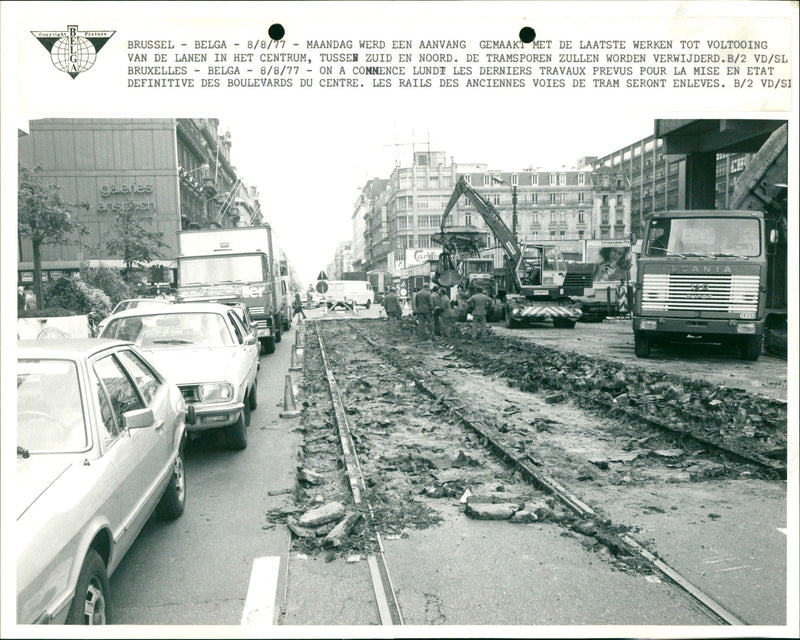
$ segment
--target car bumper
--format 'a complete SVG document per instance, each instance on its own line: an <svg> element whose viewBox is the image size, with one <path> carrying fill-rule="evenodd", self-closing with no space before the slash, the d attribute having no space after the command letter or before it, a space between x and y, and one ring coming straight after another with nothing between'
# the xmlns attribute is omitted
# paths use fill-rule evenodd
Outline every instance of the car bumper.
<svg viewBox="0 0 800 640"><path fill-rule="evenodd" d="M192 432L201 431L229 426L235 424L244 410L244 402L237 402L235 403L205 404L197 403L193 403L195 415L195 420L194 424L186 424L187 431Z"/></svg>

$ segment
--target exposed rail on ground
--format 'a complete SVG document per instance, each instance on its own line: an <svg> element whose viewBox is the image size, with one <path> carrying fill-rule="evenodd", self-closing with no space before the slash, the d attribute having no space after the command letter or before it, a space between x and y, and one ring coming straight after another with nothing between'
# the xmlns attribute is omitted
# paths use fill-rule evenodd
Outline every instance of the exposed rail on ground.
<svg viewBox="0 0 800 640"><path fill-rule="evenodd" d="M352 331L357 334L380 354L381 358L387 361L409 378L422 393L438 402L463 424L477 434L485 444L494 450L536 487L549 493L559 500L578 516L595 518L597 514L593 509L567 490L554 479L535 469L501 441L499 436L493 428L478 420L466 416L460 407L450 400L435 393L409 364L397 362L371 338L359 332L352 324L348 323ZM623 533L614 533L617 543L628 555L641 558L645 563L681 589L688 595L713 619L723 624L732 625L742 625L746 624L642 545Z"/></svg>

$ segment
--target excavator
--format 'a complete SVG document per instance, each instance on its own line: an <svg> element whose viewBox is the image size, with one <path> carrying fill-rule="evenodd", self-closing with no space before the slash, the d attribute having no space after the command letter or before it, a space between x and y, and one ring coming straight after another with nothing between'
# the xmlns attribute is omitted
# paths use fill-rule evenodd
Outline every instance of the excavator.
<svg viewBox="0 0 800 640"><path fill-rule="evenodd" d="M466 244L457 233L446 231L446 224L451 212L460 198L465 196L481 216L494 235L504 254L505 279L507 290L501 303L502 317L506 327L513 328L536 322L552 321L555 328L574 328L576 322L581 316L579 305L569 296L575 293L563 286L567 268L559 247L554 243L520 244L492 204L476 190L461 176L457 182L441 218L440 233L436 238L443 248L439 257L433 280L442 286L449 287L462 283L470 260L477 258L471 248L465 249ZM459 288L459 298L464 295L463 284Z"/></svg>

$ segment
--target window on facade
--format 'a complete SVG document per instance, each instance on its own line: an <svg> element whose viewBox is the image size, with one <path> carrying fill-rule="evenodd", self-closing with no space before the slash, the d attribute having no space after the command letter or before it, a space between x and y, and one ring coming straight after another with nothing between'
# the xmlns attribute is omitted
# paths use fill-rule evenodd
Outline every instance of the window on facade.
<svg viewBox="0 0 800 640"><path fill-rule="evenodd" d="M539 217L538 213L535 213L531 214L531 220L532 224L537 225L539 224Z"/></svg>
<svg viewBox="0 0 800 640"><path fill-rule="evenodd" d="M578 204L584 204L585 200L585 193L583 192L579 192L577 197L578 199Z"/></svg>
<svg viewBox="0 0 800 640"><path fill-rule="evenodd" d="M559 234L562 240L565 237L566 233L566 231L565 230L561 230Z"/></svg>
<svg viewBox="0 0 800 640"><path fill-rule="evenodd" d="M555 212L550 212L549 217L550 224L555 224L557 220L557 216Z"/></svg>
<svg viewBox="0 0 800 640"><path fill-rule="evenodd" d="M566 185L567 181L567 177L566 173L561 173L559 176L559 185Z"/></svg>
<svg viewBox="0 0 800 640"><path fill-rule="evenodd" d="M470 175L465 175L464 178L466 183L470 185L472 184L471 177Z"/></svg>
<svg viewBox="0 0 800 640"><path fill-rule="evenodd" d="M585 185L585 180L586 174L582 172L578 174L577 179L578 185Z"/></svg>
<svg viewBox="0 0 800 640"><path fill-rule="evenodd" d="M532 205L537 206L538 204L538 193L534 193L532 194L531 195L531 201Z"/></svg>
<svg viewBox="0 0 800 640"><path fill-rule="evenodd" d="M537 231L532 231L531 234L531 238L534 240L538 240L539 238L539 232Z"/></svg>
<svg viewBox="0 0 800 640"><path fill-rule="evenodd" d="M559 223L564 224L566 223L566 214L563 212L562 212L558 214L558 217Z"/></svg>
<svg viewBox="0 0 800 640"><path fill-rule="evenodd" d="M566 193L563 193L563 192L559 194L559 202L563 207L566 203Z"/></svg>
<svg viewBox="0 0 800 640"><path fill-rule="evenodd" d="M491 183L491 179L489 175L484 175L483 178L483 186L489 186Z"/></svg>
<svg viewBox="0 0 800 640"><path fill-rule="evenodd" d="M492 203L495 205L500 205L501 201L501 200L500 194L496 194L498 193L492 195Z"/></svg>
<svg viewBox="0 0 800 640"><path fill-rule="evenodd" d="M531 180L530 184L534 186L538 185L539 184L538 179L538 175L536 174L531 174Z"/></svg>
<svg viewBox="0 0 800 640"><path fill-rule="evenodd" d="M428 209L429 207L429 202L427 199L423 198L418 198L417 203L417 209Z"/></svg>
<svg viewBox="0 0 800 640"><path fill-rule="evenodd" d="M551 239L554 239L556 236L556 232L557 231L554 230L550 231L550 235Z"/></svg>
<svg viewBox="0 0 800 640"><path fill-rule="evenodd" d="M431 248L431 236L427 235L418 235L417 247L422 248Z"/></svg>
<svg viewBox="0 0 800 640"><path fill-rule="evenodd" d="M512 174L511 179L511 185L513 186L517 186L519 183L518 174Z"/></svg>
<svg viewBox="0 0 800 640"><path fill-rule="evenodd" d="M746 156L739 156L741 157L734 158L731 162L731 172L736 172L740 171L744 169L746 165Z"/></svg>
<svg viewBox="0 0 800 640"><path fill-rule="evenodd" d="M609 200L608 195L604 195L606 194L602 195L602 206L608 206L609 202Z"/></svg>
<svg viewBox="0 0 800 640"><path fill-rule="evenodd" d="M578 211L578 215L577 220L578 224L585 224L585 212L583 211Z"/></svg>
<svg viewBox="0 0 800 640"><path fill-rule="evenodd" d="M549 185L553 186L557 185L557 174L553 173L550 174Z"/></svg>
<svg viewBox="0 0 800 640"><path fill-rule="evenodd" d="M469 213L465 213L464 218L464 222L466 226L470 226L472 225L472 221L471 214Z"/></svg>
<svg viewBox="0 0 800 640"><path fill-rule="evenodd" d="M583 239L585 234L584 230L578 230L578 237L579 239Z"/></svg>

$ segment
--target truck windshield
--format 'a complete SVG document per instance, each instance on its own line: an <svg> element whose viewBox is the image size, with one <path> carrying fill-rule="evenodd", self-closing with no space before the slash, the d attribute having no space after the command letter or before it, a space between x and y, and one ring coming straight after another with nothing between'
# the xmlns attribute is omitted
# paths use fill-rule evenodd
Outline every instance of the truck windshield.
<svg viewBox="0 0 800 640"><path fill-rule="evenodd" d="M254 254L252 255L230 255L206 256L195 258L180 258L179 263L179 281L183 287L194 284L210 284L262 282L266 280L261 255Z"/></svg>
<svg viewBox="0 0 800 640"><path fill-rule="evenodd" d="M646 242L646 255L650 257L672 256L689 257L697 256L714 257L759 257L761 243L759 221L755 219L738 217L722 218L697 218L660 218L652 219L648 226Z"/></svg>

